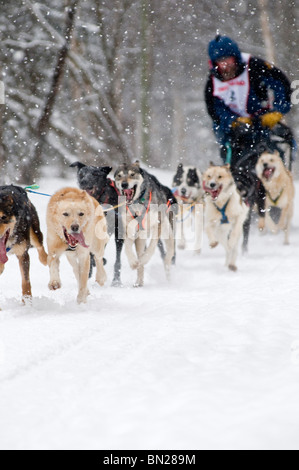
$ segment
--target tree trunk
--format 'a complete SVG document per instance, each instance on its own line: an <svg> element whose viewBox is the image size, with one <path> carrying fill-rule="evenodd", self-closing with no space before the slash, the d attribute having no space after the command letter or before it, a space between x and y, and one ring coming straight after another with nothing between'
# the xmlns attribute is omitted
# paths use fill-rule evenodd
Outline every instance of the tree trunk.
<svg viewBox="0 0 299 470"><path fill-rule="evenodd" d="M58 55L57 60L52 79L51 87L47 97L44 109L37 125L36 133L37 137L37 144L36 144L34 156L26 173L26 177L36 175L42 163L42 149L44 141L49 129L49 125L63 76L66 62L71 45L72 39L72 35L74 28L77 8L80 0L74 0L67 9L66 18L66 27L64 36L65 38L65 43L61 48Z"/></svg>
<svg viewBox="0 0 299 470"><path fill-rule="evenodd" d="M1 174L3 174L3 170L6 162L5 161L5 154L3 144L3 117L5 110L5 91L4 84L1 80L0 83L0 170Z"/></svg>
<svg viewBox="0 0 299 470"><path fill-rule="evenodd" d="M141 137L142 146L141 153L142 153L141 158L144 163L148 163L150 156L150 119L149 96L150 81L149 78L149 65L148 42L148 13L147 9L148 1L146 0L142 0L141 8L142 8L141 19L142 17L141 32L141 101L141 118L142 122Z"/></svg>
<svg viewBox="0 0 299 470"><path fill-rule="evenodd" d="M276 63L275 49L273 37L270 26L269 13L268 4L268 0L258 0L258 4L260 9L260 20L266 51L267 60L272 64Z"/></svg>

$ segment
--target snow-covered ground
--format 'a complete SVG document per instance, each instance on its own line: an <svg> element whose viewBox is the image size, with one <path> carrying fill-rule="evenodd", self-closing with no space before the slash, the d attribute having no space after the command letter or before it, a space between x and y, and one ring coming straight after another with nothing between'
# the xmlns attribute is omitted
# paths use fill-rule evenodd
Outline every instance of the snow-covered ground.
<svg viewBox="0 0 299 470"><path fill-rule="evenodd" d="M0 449L255 449L299 449L299 212L296 211L290 247L283 246L283 236L260 236L256 229L252 233L249 255L239 258L237 273L228 272L224 265L224 253L221 247L211 252L205 240L202 256L196 255L191 251L179 252L171 283L167 283L158 253L146 269L146 283L143 289L133 289L136 273L131 271L124 253L122 279L125 287L118 289L110 287L114 257L114 241L110 242L107 251L109 284L102 289L91 281L91 295L86 306L76 305L76 282L65 258L62 264L63 290L56 292L47 291L48 269L39 264L35 251L31 250L32 267L31 274L34 298L32 307L21 305L20 276L16 259L11 258L0 281L0 390ZM76 185L75 180L66 181L50 179L42 181L41 191L51 193L65 185ZM31 194L31 199L38 209L44 233L47 198ZM171 184L171 174L157 172L165 184Z"/></svg>

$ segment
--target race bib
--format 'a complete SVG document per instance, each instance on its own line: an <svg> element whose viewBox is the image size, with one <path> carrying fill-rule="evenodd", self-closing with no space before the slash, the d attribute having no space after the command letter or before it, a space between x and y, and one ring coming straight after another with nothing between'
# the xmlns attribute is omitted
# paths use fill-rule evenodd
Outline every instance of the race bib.
<svg viewBox="0 0 299 470"><path fill-rule="evenodd" d="M250 117L251 115L247 112L247 108L248 100L250 90L249 69L250 54L242 54L242 60L247 64L242 74L234 79L224 82L213 76L213 96L214 96L222 100L232 111L240 116L245 117Z"/></svg>

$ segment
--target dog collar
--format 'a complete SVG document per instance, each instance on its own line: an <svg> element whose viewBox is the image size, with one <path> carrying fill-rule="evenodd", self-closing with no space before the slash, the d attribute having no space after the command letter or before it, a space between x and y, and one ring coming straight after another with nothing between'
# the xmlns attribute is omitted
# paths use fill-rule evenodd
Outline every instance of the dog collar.
<svg viewBox="0 0 299 470"><path fill-rule="evenodd" d="M140 212L135 212L134 216L132 213L132 212L128 206L127 207L127 212L131 215L132 219L137 219L139 223L137 229L139 232L141 224L142 230L145 230L145 218L149 211L151 202L152 200L152 191L150 191L149 198L148 206L143 214L138 213ZM139 199L141 202L140 198Z"/></svg>
<svg viewBox="0 0 299 470"><path fill-rule="evenodd" d="M277 205L280 199L284 192L285 188L283 188L276 199L273 199L269 191L266 191L266 193L269 198L274 205L275 206Z"/></svg>
<svg viewBox="0 0 299 470"><path fill-rule="evenodd" d="M72 252L76 251L78 245L74 246L76 247L71 247L69 244L68 247L66 251Z"/></svg>

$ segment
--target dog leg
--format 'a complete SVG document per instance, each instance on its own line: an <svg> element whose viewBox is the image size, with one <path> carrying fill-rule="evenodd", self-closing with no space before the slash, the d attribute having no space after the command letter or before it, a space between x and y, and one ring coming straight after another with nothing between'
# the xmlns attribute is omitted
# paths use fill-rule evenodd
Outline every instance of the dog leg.
<svg viewBox="0 0 299 470"><path fill-rule="evenodd" d="M78 294L77 299L78 304L85 303L87 302L87 297L89 293L87 286L89 277L89 266L90 260L89 253L85 253L83 254L79 254L78 261L79 259L79 290Z"/></svg>
<svg viewBox="0 0 299 470"><path fill-rule="evenodd" d="M100 286L104 286L107 280L107 275L104 267L104 263L103 258L96 257L96 266L97 268L96 281Z"/></svg>
<svg viewBox="0 0 299 470"><path fill-rule="evenodd" d="M219 242L216 238L216 236L215 231L211 225L207 225L206 229L206 233L208 237L210 246L210 248L215 248L218 246Z"/></svg>
<svg viewBox="0 0 299 470"><path fill-rule="evenodd" d="M116 249L116 261L114 267L114 277L112 282L112 286L115 287L120 287L121 285L121 255L124 243L124 239L115 239Z"/></svg>
<svg viewBox="0 0 299 470"><path fill-rule="evenodd" d="M126 253L131 269L136 270L139 266L139 261L137 257L134 253L133 251L133 247L135 242L136 241L130 238L126 238L125 243L125 249Z"/></svg>
<svg viewBox="0 0 299 470"><path fill-rule="evenodd" d="M67 250L66 255L68 261L72 267L73 269L74 274L79 285L80 280L80 276L78 259L76 253L77 252L68 252Z"/></svg>
<svg viewBox="0 0 299 470"><path fill-rule="evenodd" d="M230 234L229 239L227 243L227 265L229 269L230 270L234 272L238 271L237 270L236 264L238 253L238 245L242 234L243 222L238 220Z"/></svg>
<svg viewBox="0 0 299 470"><path fill-rule="evenodd" d="M170 275L172 260L175 253L175 241L174 236L170 234L169 238L165 239L166 250L166 254L164 262L165 271L167 280L170 281Z"/></svg>
<svg viewBox="0 0 299 470"><path fill-rule="evenodd" d="M135 242L136 249L137 255L139 259L140 260L144 254L146 247L146 241L147 240L138 238ZM143 287L144 285L144 265L140 264L139 265L137 269L137 280L135 284L134 283L134 287Z"/></svg>
<svg viewBox="0 0 299 470"><path fill-rule="evenodd" d="M17 256L18 257L20 269L22 277L22 290L23 302L24 304L26 299L32 299L32 295L31 288L29 272L30 270L30 259L28 251L24 251L23 255Z"/></svg>
<svg viewBox="0 0 299 470"><path fill-rule="evenodd" d="M284 240L284 245L288 246L289 245L290 245L289 237L293 212L293 211L289 209L287 210L283 210L281 219L283 222L282 230L283 230L285 235Z"/></svg>
<svg viewBox="0 0 299 470"><path fill-rule="evenodd" d="M30 229L30 240L32 245L37 249L40 262L45 266L47 266L47 254L45 251L43 244L43 235L40 229L40 225L38 217L35 209L33 205L33 209L32 226Z"/></svg>
<svg viewBox="0 0 299 470"><path fill-rule="evenodd" d="M4 271L5 267L5 265L4 264L0 264L0 275L2 275Z"/></svg>
<svg viewBox="0 0 299 470"><path fill-rule="evenodd" d="M194 250L196 254L201 254L203 242L204 222L204 211L203 204L197 204L195 207L194 217L195 237L195 245Z"/></svg>
<svg viewBox="0 0 299 470"><path fill-rule="evenodd" d="M179 223L179 238L178 249L183 250L185 250L186 246L186 242L184 232L184 220L183 222L184 216L184 206L182 205L181 204L179 208L180 212L180 219L178 223Z"/></svg>
<svg viewBox="0 0 299 470"><path fill-rule="evenodd" d="M144 266L150 261L154 254L157 246L158 244L158 239L154 238L153 239L152 238L148 247L139 260L139 263Z"/></svg>
<svg viewBox="0 0 299 470"><path fill-rule="evenodd" d="M261 233L265 231L266 225L266 217L259 217L258 226L258 228Z"/></svg>
<svg viewBox="0 0 299 470"><path fill-rule="evenodd" d="M247 219L246 220L244 223L243 228L243 243L242 248L243 254L247 253L248 251L248 246L250 229L251 225L252 215L252 207L250 207Z"/></svg>
<svg viewBox="0 0 299 470"><path fill-rule="evenodd" d="M56 290L61 288L61 281L59 271L60 260L60 256L56 253L49 253L48 258L48 264L50 272L50 281L48 286L50 290Z"/></svg>

